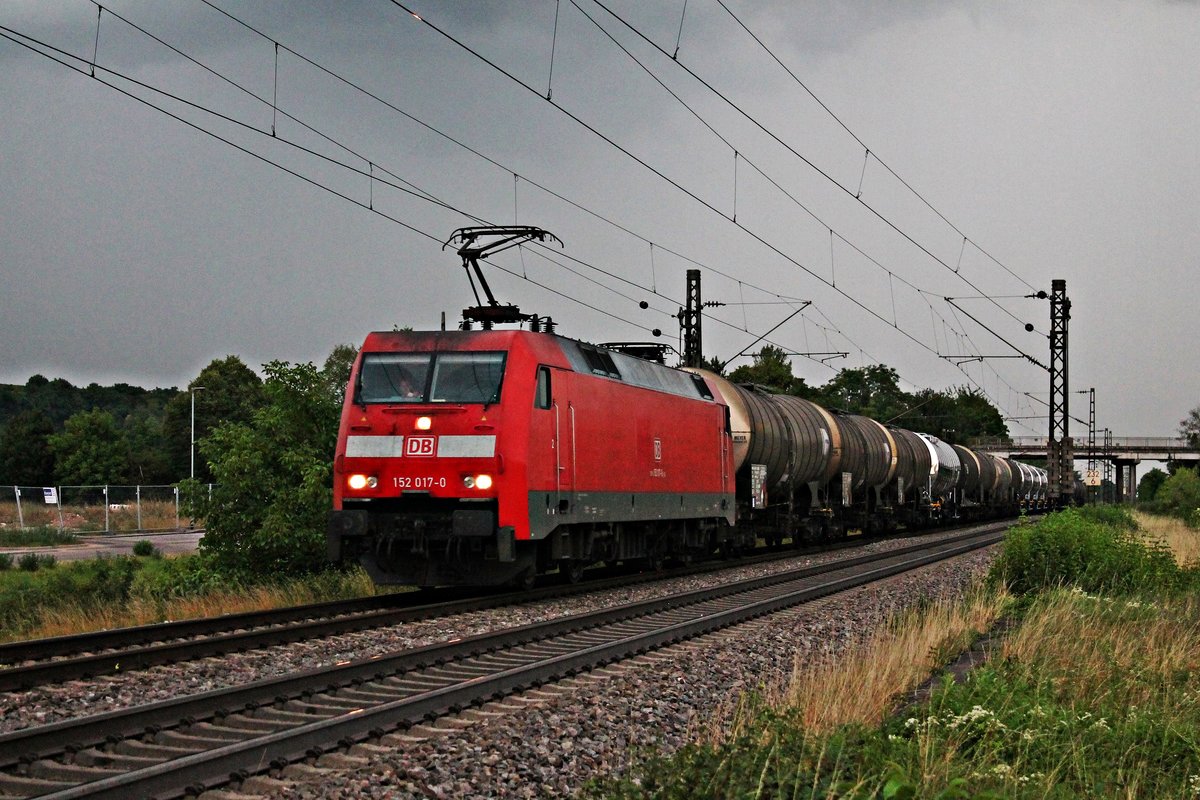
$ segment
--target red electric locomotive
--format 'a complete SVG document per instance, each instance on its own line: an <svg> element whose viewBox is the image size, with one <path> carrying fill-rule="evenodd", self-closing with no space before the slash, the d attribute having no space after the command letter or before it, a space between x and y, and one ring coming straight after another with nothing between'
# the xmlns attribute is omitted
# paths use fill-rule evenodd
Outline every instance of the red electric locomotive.
<svg viewBox="0 0 1200 800"><path fill-rule="evenodd" d="M662 558L736 547L733 463L728 409L704 377L548 333L520 330L382 332L369 334L354 367L345 402L335 461L335 505L328 537L331 559L361 561L376 582L421 585L527 583L537 574L558 567L574 579L588 563Z"/></svg>
<svg viewBox="0 0 1200 800"><path fill-rule="evenodd" d="M461 228L450 238L487 295L487 303L464 310L464 331L371 333L360 351L346 395L335 461L334 497L328 536L330 559L359 561L377 583L429 585L527 585L539 574L556 569L576 581L587 564L680 559L752 548L759 536L771 543L839 538L851 527L870 532L920 528L961 516L986 517L1042 507L1044 471L791 397L732 384L711 372L678 370L635 355L646 345L609 349L554 335L548 322L496 302L479 268L478 259L527 241L558 241L541 228ZM494 324L528 322L530 330L492 330Z"/></svg>

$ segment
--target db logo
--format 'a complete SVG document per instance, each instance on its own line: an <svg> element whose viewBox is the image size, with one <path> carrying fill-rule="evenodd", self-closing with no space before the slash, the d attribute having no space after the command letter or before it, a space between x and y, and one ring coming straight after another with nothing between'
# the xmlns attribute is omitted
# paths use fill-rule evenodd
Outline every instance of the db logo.
<svg viewBox="0 0 1200 800"><path fill-rule="evenodd" d="M426 457L430 457L435 455L435 445L436 437L432 436L410 436L406 441L405 450L405 454L409 456Z"/></svg>

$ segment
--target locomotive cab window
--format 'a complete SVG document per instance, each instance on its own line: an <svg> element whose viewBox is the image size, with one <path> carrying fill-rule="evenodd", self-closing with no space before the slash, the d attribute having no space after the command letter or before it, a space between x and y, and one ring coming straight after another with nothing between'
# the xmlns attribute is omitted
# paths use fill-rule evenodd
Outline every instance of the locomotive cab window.
<svg viewBox="0 0 1200 800"><path fill-rule="evenodd" d="M505 359L505 353L461 352L459 353L439 353L435 359L430 395L430 402L471 403L482 403L489 404L499 402Z"/></svg>
<svg viewBox="0 0 1200 800"><path fill-rule="evenodd" d="M537 372L536 390L535 401L535 407L541 409L549 409L552 403L551 384L551 376L549 367L543 366L539 366Z"/></svg>
<svg viewBox="0 0 1200 800"><path fill-rule="evenodd" d="M424 401L431 359L430 354L396 353L369 353L364 355L358 378L357 399L358 403L418 403Z"/></svg>
<svg viewBox="0 0 1200 800"><path fill-rule="evenodd" d="M505 353L455 352L432 355L427 353L368 353L364 355L357 383L357 402L364 404L391 404L437 402L464 403L497 403L499 398L505 362Z"/></svg>

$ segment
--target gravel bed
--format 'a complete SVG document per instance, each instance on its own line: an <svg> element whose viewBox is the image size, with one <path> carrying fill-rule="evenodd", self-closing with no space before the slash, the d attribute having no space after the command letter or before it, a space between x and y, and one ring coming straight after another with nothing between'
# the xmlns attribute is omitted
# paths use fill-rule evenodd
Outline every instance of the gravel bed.
<svg viewBox="0 0 1200 800"><path fill-rule="evenodd" d="M349 660L365 658L491 631L714 585L723 582L779 572L801 565L826 563L849 557L852 553L889 551L911 544L914 539L904 538L873 542L855 550L831 552L642 585L398 625L182 663L34 688L27 691L0 693L0 733L236 685ZM920 541L932 541L955 534L943 533L923 536Z"/></svg>
<svg viewBox="0 0 1200 800"><path fill-rule="evenodd" d="M456 732L371 757L366 767L329 771L316 782L290 784L269 795L290 800L345 800L362 797L411 798L558 798L571 796L590 779L625 773L638 753L671 752L701 733L716 713L745 691L789 677L796 658L839 653L868 636L892 615L924 599L944 599L963 595L986 573L998 549L994 547L750 623L671 653L670 659L613 676L550 701Z"/></svg>

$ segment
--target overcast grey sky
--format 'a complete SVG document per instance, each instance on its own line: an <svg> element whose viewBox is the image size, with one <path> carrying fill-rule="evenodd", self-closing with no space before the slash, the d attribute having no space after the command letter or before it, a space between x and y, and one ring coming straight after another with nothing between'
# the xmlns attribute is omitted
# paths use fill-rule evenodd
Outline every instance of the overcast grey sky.
<svg viewBox="0 0 1200 800"><path fill-rule="evenodd" d="M659 327L674 344L686 268L702 265L705 298L726 302L705 321L705 354L729 359L807 300L813 304L768 337L790 352L849 352L827 363L795 356L796 373L821 384L839 367L884 363L897 369L906 388L977 385L1010 417L1014 435L1045 434L1044 409L1050 383L1045 371L1020 359L941 358L1015 353L971 318L1048 364L1049 303L1021 298L1063 277L1071 300L1071 389L1096 388L1098 423L1120 435L1171 435L1200 397L1196 304L1200 224L1200 5L1190 2L901 3L724 1L684 0L537 0L481 3L405 0L424 23L390 2L114 2L101 14L86 0L2 0L0 26L77 56L71 69L0 38L0 382L24 383L34 372L73 381L183 387L213 358L235 353L254 368L271 359L320 362L337 343L359 343L370 330L455 324L472 295L456 255L439 247L454 228L486 222L542 225L564 241L563 249L509 251L486 274L501 300L558 320L565 335L596 341L645 340ZM95 49L96 75L313 181L305 181L118 92L88 74ZM134 79L242 123L234 124L127 82ZM129 24L137 25L214 71L203 69ZM1073 395L1072 414L1087 419L1087 396Z"/></svg>

